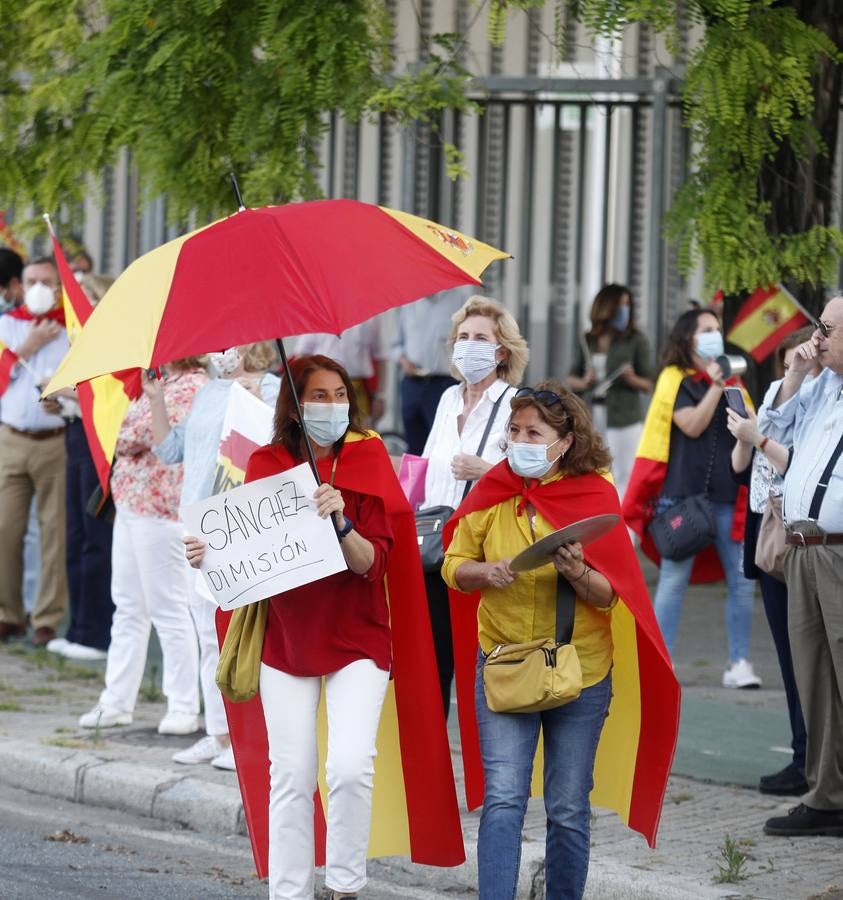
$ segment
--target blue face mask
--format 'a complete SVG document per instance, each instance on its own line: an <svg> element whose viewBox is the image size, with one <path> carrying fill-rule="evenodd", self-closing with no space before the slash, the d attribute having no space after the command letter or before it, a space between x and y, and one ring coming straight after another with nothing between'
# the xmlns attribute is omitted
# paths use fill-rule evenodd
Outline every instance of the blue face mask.
<svg viewBox="0 0 843 900"><path fill-rule="evenodd" d="M349 424L349 403L322 403L304 402L303 407L303 417L307 432L310 438L321 447L333 446L347 431Z"/></svg>
<svg viewBox="0 0 843 900"><path fill-rule="evenodd" d="M699 355L707 359L713 359L724 354L724 344L722 334L718 331L713 332L705 332L701 333L696 336L696 350Z"/></svg>
<svg viewBox="0 0 843 900"><path fill-rule="evenodd" d="M609 321L609 326L620 333L626 330L630 321L631 311L629 306L623 305L618 307L615 313Z"/></svg>
<svg viewBox="0 0 843 900"><path fill-rule="evenodd" d="M559 438L551 444L541 444L510 442L507 448L507 457L510 467L515 474L525 478L540 478L546 474L557 460L561 458L561 454L553 460L548 460L547 451L561 440Z"/></svg>

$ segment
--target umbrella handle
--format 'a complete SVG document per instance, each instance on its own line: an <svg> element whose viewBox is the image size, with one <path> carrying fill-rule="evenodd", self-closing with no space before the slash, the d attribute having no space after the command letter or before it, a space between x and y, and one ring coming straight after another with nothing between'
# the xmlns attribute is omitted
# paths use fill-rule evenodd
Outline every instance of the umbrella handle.
<svg viewBox="0 0 843 900"><path fill-rule="evenodd" d="M304 424L303 413L292 376L287 355L282 339L276 337L276 344L280 355L285 376L287 378L298 417L302 429L307 457L317 483L317 485L321 485L322 481L318 471L315 457L310 439Z"/></svg>

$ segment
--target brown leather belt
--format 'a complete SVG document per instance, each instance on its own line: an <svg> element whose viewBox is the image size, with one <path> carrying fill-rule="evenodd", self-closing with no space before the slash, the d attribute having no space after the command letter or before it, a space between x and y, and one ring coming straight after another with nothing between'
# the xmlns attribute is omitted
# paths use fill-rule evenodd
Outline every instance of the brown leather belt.
<svg viewBox="0 0 843 900"><path fill-rule="evenodd" d="M63 434L65 429L64 426L50 429L40 430L19 429L7 424L6 427L15 434L35 440L43 440Z"/></svg>
<svg viewBox="0 0 843 900"><path fill-rule="evenodd" d="M834 545L843 544L843 533L829 533L817 535L809 535L805 536L800 533L785 533L785 544L798 546L805 545Z"/></svg>

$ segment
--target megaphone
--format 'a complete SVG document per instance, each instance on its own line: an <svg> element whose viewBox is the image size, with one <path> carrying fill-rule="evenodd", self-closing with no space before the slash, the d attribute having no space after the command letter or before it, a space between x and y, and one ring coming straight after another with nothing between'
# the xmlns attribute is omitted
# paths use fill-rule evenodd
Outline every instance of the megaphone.
<svg viewBox="0 0 843 900"><path fill-rule="evenodd" d="M741 376L746 373L748 366L746 359L743 356L724 354L716 357L716 362L720 367L725 380L734 376Z"/></svg>

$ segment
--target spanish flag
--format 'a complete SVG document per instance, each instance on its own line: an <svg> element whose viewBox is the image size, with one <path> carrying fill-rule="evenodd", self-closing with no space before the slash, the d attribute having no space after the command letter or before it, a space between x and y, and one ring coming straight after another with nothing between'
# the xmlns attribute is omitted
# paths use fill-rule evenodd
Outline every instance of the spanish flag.
<svg viewBox="0 0 843 900"><path fill-rule="evenodd" d="M103 492L108 495L110 470L119 431L130 401L140 396L142 390L139 369L133 369L102 376L77 384L77 397L80 404L83 424L91 453ZM47 219L63 290L63 303L68 337L71 343L81 331L92 311L91 304L71 270L51 224Z"/></svg>
<svg viewBox="0 0 843 900"><path fill-rule="evenodd" d="M615 810L629 827L641 833L652 847L655 843L665 791L677 741L680 709L680 689L658 626L641 569L622 520L608 534L584 547L585 561L607 578L620 599L612 612L613 663L612 676L613 697L597 750L591 801L596 805ZM594 515L620 512L617 493L609 478L597 473L565 478L546 484L531 482L529 486L502 461L481 478L445 526L442 542L447 549L460 518L472 512L487 509L517 495L524 495L555 528L562 528L576 520ZM456 681L467 804L470 810L483 803L484 786L474 699L479 592L469 595L450 590ZM540 749L533 775L533 793L538 796L543 788Z"/></svg>
<svg viewBox="0 0 843 900"><path fill-rule="evenodd" d="M11 377L11 372L18 360L18 356L4 342L0 341L0 397L5 392L9 385Z"/></svg>
<svg viewBox="0 0 843 900"><path fill-rule="evenodd" d="M392 675L382 709L377 741L369 857L407 855L415 862L440 866L459 866L465 859L459 812L413 515L382 442L373 431L364 435L348 432L334 480L334 486L380 497L389 516L395 542L387 563L386 580L393 654ZM242 703L225 702L240 789L258 877L266 877L268 870L268 827L269 777L268 740L260 695ZM327 786L324 775L327 740L327 723L323 696L318 715L319 786L314 805L315 865L325 864ZM296 462L281 445L271 445L258 449L249 462L249 480L292 467ZM217 611L217 630L221 646L232 614ZM325 482L330 475L330 459L319 462Z"/></svg>
<svg viewBox="0 0 843 900"><path fill-rule="evenodd" d="M783 286L778 285L757 289L744 303L738 313L726 337L728 341L749 353L758 362L764 360L781 342L787 335L810 323L810 319L802 308Z"/></svg>
<svg viewBox="0 0 843 900"><path fill-rule="evenodd" d="M647 529L654 515L654 507L667 473L674 408L679 388L684 378L690 376L710 381L706 373L683 369L677 366L667 366L662 371L657 380L645 421L628 486L623 499L622 510L626 523L641 539L641 547L648 557L658 564L661 560ZM709 582L723 580L724 574L714 546L710 544L695 559L691 577L691 582ZM740 501L740 494L747 489L741 486L731 536L736 540L742 540L745 504ZM739 379L731 378L726 384L741 387L747 408L752 408L752 401Z"/></svg>

